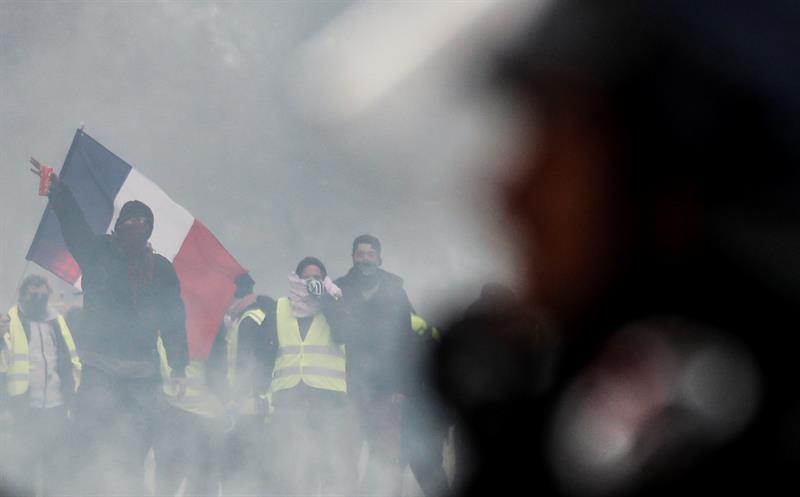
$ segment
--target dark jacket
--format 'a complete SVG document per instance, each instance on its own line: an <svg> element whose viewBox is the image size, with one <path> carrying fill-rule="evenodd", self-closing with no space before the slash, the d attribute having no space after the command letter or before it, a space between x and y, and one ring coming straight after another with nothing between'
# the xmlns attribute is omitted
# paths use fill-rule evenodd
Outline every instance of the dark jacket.
<svg viewBox="0 0 800 497"><path fill-rule="evenodd" d="M180 285L173 265L161 255L153 254L152 278L135 293L129 277L127 259L110 236L93 233L68 187L59 181L53 187L50 195L51 205L60 221L62 233L70 252L81 268L84 297L82 338L79 353L84 365L102 369L111 374L126 375L125 368L117 368L116 364L138 365L136 375L141 376L145 370L150 378L157 376L159 360L156 348L157 333L159 329L166 349L169 365L178 374L183 372L188 361L184 306L180 294Z"/></svg>
<svg viewBox="0 0 800 497"><path fill-rule="evenodd" d="M400 277L379 269L376 275L378 287L374 294L368 299L363 295L364 279L356 268L352 268L346 275L336 280L336 285L342 290L343 296L333 305L326 305L324 311L329 322L334 339L347 346L347 373L349 393L373 399L397 393L408 394L412 384L416 366L416 356L414 352L417 344L411 325L412 308Z"/></svg>
<svg viewBox="0 0 800 497"><path fill-rule="evenodd" d="M237 378L248 378L242 384L252 385L255 394L267 393L269 389L269 379L274 361L274 352L268 353L269 340L264 330L268 323L275 321L275 300L268 296L259 295L254 303L244 309L241 314L254 309L258 309L264 312L266 316L263 323L259 326L254 320L248 318L240 322L239 327L237 358ZM208 381L213 391L222 398L226 398L231 394L227 379L227 343L225 337L226 332L224 324L221 324L210 353L208 361Z"/></svg>
<svg viewBox="0 0 800 497"><path fill-rule="evenodd" d="M245 309L245 312L254 309L259 309L266 314L261 326L252 319L243 319L239 326L237 361L236 367L239 375L246 375L250 377L248 383L253 386L254 393L263 394L269 392L269 377L272 371L272 365L267 359L268 338L264 331L268 323L275 320L275 300L266 296L259 296L254 304Z"/></svg>
<svg viewBox="0 0 800 497"><path fill-rule="evenodd" d="M56 338L56 352L58 360L56 367L56 371L60 379L61 392L65 405L69 405L74 396L75 390L75 382L73 377L71 359L68 347L62 333L58 320L54 318L47 321L54 331ZM29 406L29 392L16 398L9 398L5 386L5 374L0 374L0 405L4 405L10 401L14 408L23 408ZM20 310L19 315L28 343L30 343L30 321ZM0 343L1 348L5 348L4 344Z"/></svg>

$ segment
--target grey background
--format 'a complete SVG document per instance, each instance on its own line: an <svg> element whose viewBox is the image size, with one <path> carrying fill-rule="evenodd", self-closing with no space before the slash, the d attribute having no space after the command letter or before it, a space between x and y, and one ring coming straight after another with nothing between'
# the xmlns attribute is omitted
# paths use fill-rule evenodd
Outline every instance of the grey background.
<svg viewBox="0 0 800 497"><path fill-rule="evenodd" d="M324 95L332 73L295 70L305 44L354 5L343 1L307 2L0 2L0 199L0 307L14 304L17 284L26 267L24 258L46 202L36 195L36 180L27 170L30 155L59 170L76 128L83 122L85 131L146 175L205 224L255 277L257 292L277 296L286 292L286 276L306 254L321 257L335 278L350 267L350 243L356 235L368 232L382 239L384 268L405 277L407 291L419 311L434 321L477 296L481 284L489 280L513 282L514 267L492 188L502 175L503 130L497 103L479 96L471 86L480 77L486 49L506 28L501 13L531 2L506 2L457 33L363 112L340 119L309 119L302 102ZM414 2L376 3L372 6L413 9ZM450 9L472 8L471 2L438 2ZM415 40L413 22L404 41ZM40 271L32 262L27 271Z"/></svg>

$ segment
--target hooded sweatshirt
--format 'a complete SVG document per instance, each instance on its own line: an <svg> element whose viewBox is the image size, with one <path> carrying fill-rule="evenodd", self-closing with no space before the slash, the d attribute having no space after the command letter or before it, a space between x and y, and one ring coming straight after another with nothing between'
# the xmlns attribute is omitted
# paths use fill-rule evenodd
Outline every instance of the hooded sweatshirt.
<svg viewBox="0 0 800 497"><path fill-rule="evenodd" d="M160 254L152 254L152 273L143 281L132 281L129 261L120 247L107 235L93 232L69 188L60 181L54 184L50 194L50 204L59 220L66 245L81 268L84 297L84 320L79 353L85 366L102 370L107 373L119 377L156 379L159 375L156 340L159 329L165 346L170 367L178 374L184 370L188 360L184 305L181 299L179 281L172 263Z"/></svg>

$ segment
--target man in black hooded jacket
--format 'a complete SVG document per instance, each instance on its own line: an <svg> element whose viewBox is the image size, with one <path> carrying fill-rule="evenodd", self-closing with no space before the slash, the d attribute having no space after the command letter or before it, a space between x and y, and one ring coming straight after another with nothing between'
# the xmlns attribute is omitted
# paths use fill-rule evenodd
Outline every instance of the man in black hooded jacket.
<svg viewBox="0 0 800 497"><path fill-rule="evenodd" d="M158 413L159 363L156 347L159 330L165 346L178 391L185 390L185 368L188 360L184 305L181 299L179 282L173 265L164 257L154 252L148 241L153 230L154 217L150 208L139 200L128 201L122 207L111 235L93 233L70 189L55 176L49 195L51 205L60 223L63 237L71 254L81 268L84 295L83 326L79 351L83 364L82 384L76 400L75 413L78 435L83 438L86 450L84 459L92 477L83 479L83 484L96 487L89 489L95 494L142 493L144 459L154 437ZM34 159L30 160L37 170L41 165Z"/></svg>

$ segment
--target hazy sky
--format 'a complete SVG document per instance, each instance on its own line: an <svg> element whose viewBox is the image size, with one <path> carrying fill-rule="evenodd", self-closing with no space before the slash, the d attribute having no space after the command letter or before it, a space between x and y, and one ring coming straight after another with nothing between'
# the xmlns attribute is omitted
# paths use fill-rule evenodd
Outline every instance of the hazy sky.
<svg viewBox="0 0 800 497"><path fill-rule="evenodd" d="M255 276L257 292L278 297L286 292L286 275L304 255L320 256L334 278L350 267L350 244L355 236L368 231L382 239L384 268L404 277L411 300L424 315L438 316L441 302L474 298L485 280L507 280L513 272L506 241L501 238L489 187L497 169L490 157L499 133L485 103L469 89L470 79L479 76L482 49L504 23L496 5L474 2L440 2L436 13L419 2L269 1L261 2L0 2L0 152L2 211L0 230L0 307L14 304L17 284L25 268L24 259L45 204L26 165L29 155L60 169L76 128L83 122L85 131L150 178L211 229L231 253ZM450 13L467 12L468 20L455 28L438 26ZM356 8L363 8L356 25L340 21ZM319 111L326 103L343 112L332 117ZM346 57L371 47L368 57ZM418 61L412 55L433 49Z"/></svg>

